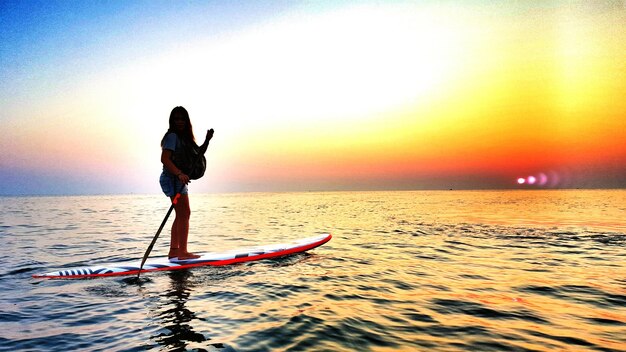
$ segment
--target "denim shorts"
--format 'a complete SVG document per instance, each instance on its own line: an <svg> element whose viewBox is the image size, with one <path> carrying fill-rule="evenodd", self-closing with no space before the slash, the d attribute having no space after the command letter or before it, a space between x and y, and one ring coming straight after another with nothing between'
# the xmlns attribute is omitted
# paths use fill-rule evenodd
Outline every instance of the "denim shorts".
<svg viewBox="0 0 626 352"><path fill-rule="evenodd" d="M162 190L166 196L171 197L175 196L178 190L180 194L188 194L188 190L187 185L183 185L177 177L167 172L163 171L160 177L160 183Z"/></svg>

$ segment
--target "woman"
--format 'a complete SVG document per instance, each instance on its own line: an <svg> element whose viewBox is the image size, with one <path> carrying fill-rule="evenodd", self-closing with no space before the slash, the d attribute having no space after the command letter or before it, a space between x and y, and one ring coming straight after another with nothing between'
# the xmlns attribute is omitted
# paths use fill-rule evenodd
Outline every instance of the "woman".
<svg viewBox="0 0 626 352"><path fill-rule="evenodd" d="M189 152L189 147L199 150L200 154L204 154L213 135L213 129L208 130L205 141L202 146L198 147L195 140L188 112L185 108L178 106L172 110L169 120L169 128L161 142L162 151L161 158L164 168L159 180L163 191L174 203L174 198L178 192L180 196L174 207L176 215L171 231L171 243L168 258L176 258L180 260L198 258L199 256L188 251L187 245L188 239L190 210L187 185L190 181L189 175L185 174L181 169L182 165L176 165L175 160L181 160L177 156Z"/></svg>

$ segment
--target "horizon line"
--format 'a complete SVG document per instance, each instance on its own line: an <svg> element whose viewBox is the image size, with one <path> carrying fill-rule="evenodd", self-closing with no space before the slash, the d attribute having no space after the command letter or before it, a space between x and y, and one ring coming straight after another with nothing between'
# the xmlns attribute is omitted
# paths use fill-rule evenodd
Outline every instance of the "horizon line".
<svg viewBox="0 0 626 352"><path fill-rule="evenodd" d="M363 193L386 192L438 192L461 191L482 191L486 192L501 191L599 191L625 191L626 187L579 187L545 188L537 187L515 188L428 188L420 189L416 188L376 189L337 189L315 190L278 190L230 191L202 192L192 194L194 195L222 195L245 194L268 194L272 193L276 194L297 193ZM160 192L154 193L41 193L37 194L33 193L29 194L0 194L0 198L25 197L74 197L107 196L166 196Z"/></svg>

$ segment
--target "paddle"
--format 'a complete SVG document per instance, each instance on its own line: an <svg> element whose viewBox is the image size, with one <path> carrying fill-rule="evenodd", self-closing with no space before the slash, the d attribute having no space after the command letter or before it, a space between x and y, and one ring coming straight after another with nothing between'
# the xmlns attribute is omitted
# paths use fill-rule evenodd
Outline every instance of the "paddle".
<svg viewBox="0 0 626 352"><path fill-rule="evenodd" d="M159 228L152 240L145 253L143 257L137 274L137 278L139 278L142 269L153 247L168 219L172 211L177 203L180 196L180 193L185 185L183 184L179 191L177 193L172 201L172 203Z"/></svg>
<svg viewBox="0 0 626 352"><path fill-rule="evenodd" d="M178 191L174 197L171 205L158 230L152 240L145 253L143 257L137 274L137 278L139 278L142 268L159 236L169 217L171 213L178 201L181 195L180 193L185 185L183 184ZM201 148L202 153L199 153L191 165L193 169L197 163L202 157L206 151L205 148L203 152ZM206 147L208 147L208 143L205 141ZM212 131L211 136L212 138Z"/></svg>

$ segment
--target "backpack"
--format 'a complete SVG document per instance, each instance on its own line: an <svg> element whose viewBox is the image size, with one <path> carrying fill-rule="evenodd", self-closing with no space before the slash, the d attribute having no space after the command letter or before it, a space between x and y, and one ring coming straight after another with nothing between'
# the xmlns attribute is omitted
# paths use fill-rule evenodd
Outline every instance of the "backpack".
<svg viewBox="0 0 626 352"><path fill-rule="evenodd" d="M181 138L177 138L177 144L176 149L172 154L172 161L178 168L192 180L200 179L204 175L206 168L206 158L201 152L200 147L193 143L184 142Z"/></svg>

